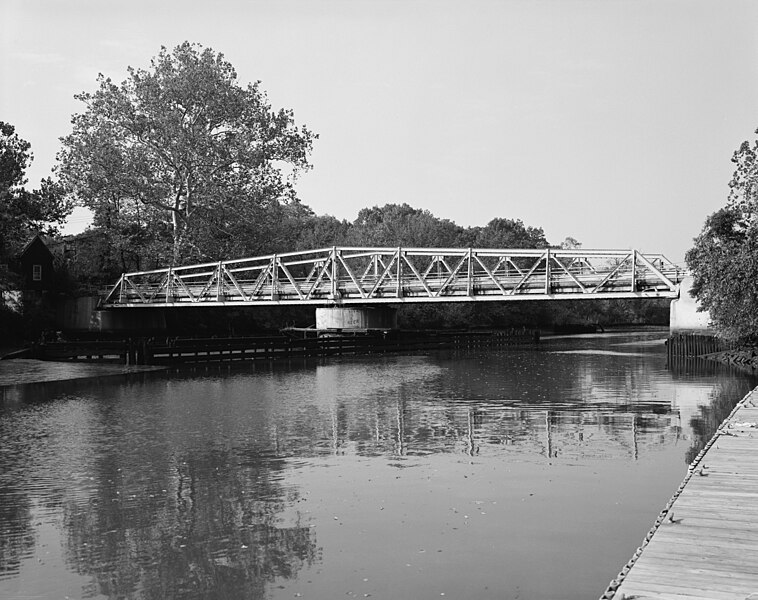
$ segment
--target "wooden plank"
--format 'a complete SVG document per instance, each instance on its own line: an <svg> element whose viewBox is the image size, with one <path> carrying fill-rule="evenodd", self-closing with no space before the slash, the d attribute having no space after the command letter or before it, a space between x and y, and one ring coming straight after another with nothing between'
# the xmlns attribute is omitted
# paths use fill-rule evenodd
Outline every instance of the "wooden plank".
<svg viewBox="0 0 758 600"><path fill-rule="evenodd" d="M706 475L700 475L700 469L698 469L696 475L698 480L702 478L702 482L697 481L692 483L693 486L706 485L704 486L713 485L723 486L725 482L735 486L758 487L758 468L752 473L741 472L739 478L733 478L734 473L723 470L719 470L714 467L710 467L702 471Z"/></svg>
<svg viewBox="0 0 758 600"><path fill-rule="evenodd" d="M758 585L758 567L755 550L737 548L723 549L717 549L700 546L694 543L687 544L672 540L666 540L665 544L649 545L644 552L645 560L653 561L658 564L667 564L680 570L688 568L702 568L705 564L715 571L733 571L754 577Z"/></svg>
<svg viewBox="0 0 758 600"><path fill-rule="evenodd" d="M732 591L718 590L677 585L668 585L664 583L655 583L647 581L639 581L624 587L624 591L617 592L618 598L622 592L626 598L637 600L645 599L666 600L741 600L747 596L743 587Z"/></svg>
<svg viewBox="0 0 758 600"><path fill-rule="evenodd" d="M662 568L652 568L648 565L640 565L639 568L635 567L635 573L630 573L624 583L638 586L653 584L669 585L679 587L689 587L693 589L700 589L711 586L714 582L718 582L718 590L724 592L730 592L748 590L752 591L755 587L755 583L753 577L721 571L690 569L686 571L687 577L686 582L677 581L680 571L671 570L667 571Z"/></svg>
<svg viewBox="0 0 758 600"><path fill-rule="evenodd" d="M673 544L678 546L677 550L683 553L687 552L686 546L691 545L693 554L700 556L716 555L728 556L732 550L738 551L740 556L744 556L744 551L758 552L758 540L754 534L746 538L735 533L727 536L713 536L701 531L694 532L690 530L679 533L669 532L660 538L655 544L668 546ZM656 546L651 546L653 552Z"/></svg>
<svg viewBox="0 0 758 600"><path fill-rule="evenodd" d="M758 520L754 517L746 516L742 519L731 519L725 522L721 517L721 513L717 511L703 511L689 515L680 523L683 528L695 527L693 528L702 528L706 535L711 531L717 530L727 533L735 531L750 533L752 536L758 534Z"/></svg>
<svg viewBox="0 0 758 600"><path fill-rule="evenodd" d="M719 598L719 594L723 594L728 598L741 600L756 590L754 579L742 577L730 577L728 573L709 571L699 572L695 569L679 570L666 570L635 566L636 572L628 575L619 591L629 597L634 597L641 592L651 593L656 592L678 593L708 598Z"/></svg>

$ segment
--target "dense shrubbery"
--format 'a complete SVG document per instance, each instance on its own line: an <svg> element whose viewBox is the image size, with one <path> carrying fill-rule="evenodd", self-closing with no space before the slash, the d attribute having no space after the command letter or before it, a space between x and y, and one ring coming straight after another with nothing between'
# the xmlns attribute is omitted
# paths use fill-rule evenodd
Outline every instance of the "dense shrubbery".
<svg viewBox="0 0 758 600"><path fill-rule="evenodd" d="M692 292L702 307L709 311L712 322L720 336L731 341L749 342L758 340L758 249L758 140L751 145L745 141L732 159L737 166L730 185L731 189L726 206L709 216L700 235L695 240L695 245L686 255L687 262L693 273L694 281Z"/></svg>

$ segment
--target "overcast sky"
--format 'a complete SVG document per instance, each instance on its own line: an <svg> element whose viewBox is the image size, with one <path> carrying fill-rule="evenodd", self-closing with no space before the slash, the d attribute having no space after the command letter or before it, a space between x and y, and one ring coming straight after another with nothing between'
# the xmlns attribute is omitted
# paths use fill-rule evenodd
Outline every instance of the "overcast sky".
<svg viewBox="0 0 758 600"><path fill-rule="evenodd" d="M275 108L293 108L296 120L319 134L312 157L314 168L298 182L299 197L316 212L353 220L362 207L404 202L465 226L483 225L495 217L517 218L542 229L552 244L572 235L587 248L636 248L680 261L708 215L726 203L733 151L758 128L758 2L721 0L340 1L256 0L1 0L0 5L0 119L16 126L18 134L32 144L35 160L28 174L32 188L52 169L60 137L70 132L70 116L84 108L72 96L95 89L98 72L122 82L128 66L147 67L162 45L172 48L186 40L220 51L235 67L242 85L259 79ZM80 231L87 221L77 212L67 230Z"/></svg>

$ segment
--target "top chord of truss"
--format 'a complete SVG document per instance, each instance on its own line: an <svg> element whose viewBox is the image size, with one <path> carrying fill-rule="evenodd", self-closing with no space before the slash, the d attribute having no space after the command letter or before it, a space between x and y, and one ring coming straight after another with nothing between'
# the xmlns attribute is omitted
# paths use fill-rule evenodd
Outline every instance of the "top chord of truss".
<svg viewBox="0 0 758 600"><path fill-rule="evenodd" d="M676 298L683 272L662 255L642 253L635 250L485 249L332 247L328 248L122 274L103 302L104 307L160 307L305 304L326 306L356 304L430 302L630 298Z"/></svg>

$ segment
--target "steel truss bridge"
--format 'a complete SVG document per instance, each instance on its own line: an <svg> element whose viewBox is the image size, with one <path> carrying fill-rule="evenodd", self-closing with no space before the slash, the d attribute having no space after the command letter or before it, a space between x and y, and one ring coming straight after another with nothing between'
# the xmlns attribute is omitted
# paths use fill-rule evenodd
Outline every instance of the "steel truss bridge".
<svg viewBox="0 0 758 600"><path fill-rule="evenodd" d="M326 248L123 274L104 300L103 307L158 307L300 305L331 306L439 302L546 300L579 300L621 298L676 298L684 273L661 254L644 254L636 250L485 249L330 247Z"/></svg>

